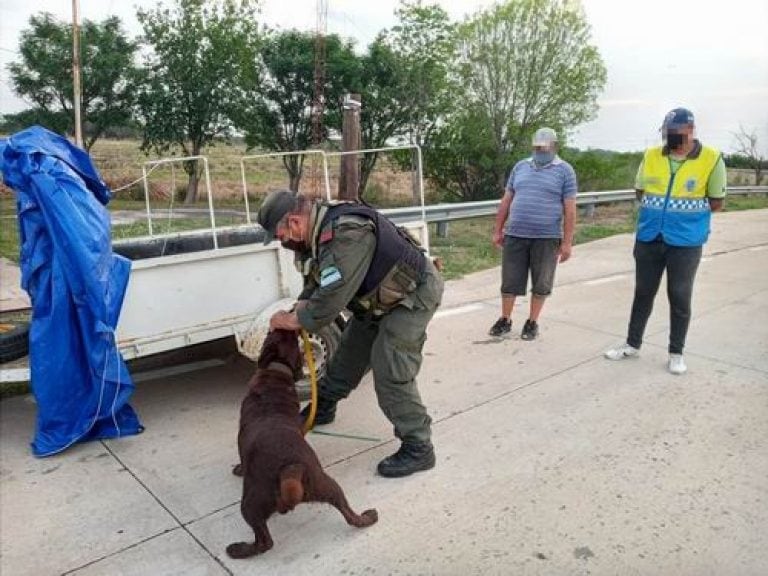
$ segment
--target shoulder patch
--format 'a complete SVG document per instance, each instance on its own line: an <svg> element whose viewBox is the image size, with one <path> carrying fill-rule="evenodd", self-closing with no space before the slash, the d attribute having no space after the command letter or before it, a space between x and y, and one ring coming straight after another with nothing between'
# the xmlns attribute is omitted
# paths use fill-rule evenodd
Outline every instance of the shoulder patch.
<svg viewBox="0 0 768 576"><path fill-rule="evenodd" d="M321 232L319 236L319 243L325 243L329 241L333 238L334 233L333 232L333 228L329 226L323 230Z"/></svg>
<svg viewBox="0 0 768 576"><path fill-rule="evenodd" d="M320 286L325 287L329 286L342 279L342 275L336 266L328 266L320 271Z"/></svg>

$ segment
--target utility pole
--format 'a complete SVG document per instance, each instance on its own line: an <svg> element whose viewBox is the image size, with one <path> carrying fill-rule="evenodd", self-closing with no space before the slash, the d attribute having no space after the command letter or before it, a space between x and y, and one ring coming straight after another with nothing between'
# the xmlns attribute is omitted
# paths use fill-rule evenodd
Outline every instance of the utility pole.
<svg viewBox="0 0 768 576"><path fill-rule="evenodd" d="M344 99L343 104L342 135L342 151L360 150L361 141L360 121L361 99L361 94L347 94ZM339 181L339 198L345 200L358 200L358 191L360 179L360 161L358 155L354 154L341 156L341 169Z"/></svg>
<svg viewBox="0 0 768 576"><path fill-rule="evenodd" d="M83 148L81 116L81 96L80 73L80 53L79 30L79 0L72 0L73 24L73 101L75 120L75 141L77 146Z"/></svg>
<svg viewBox="0 0 768 576"><path fill-rule="evenodd" d="M313 99L311 108L312 148L320 149L324 139L324 125L325 99L324 93L326 56L325 39L327 27L327 0L317 0L317 6L314 57L313 93ZM311 155L311 195L316 198L321 197L320 186L321 180L326 181L320 176L321 164L325 166L317 155ZM328 176L324 171L322 176Z"/></svg>

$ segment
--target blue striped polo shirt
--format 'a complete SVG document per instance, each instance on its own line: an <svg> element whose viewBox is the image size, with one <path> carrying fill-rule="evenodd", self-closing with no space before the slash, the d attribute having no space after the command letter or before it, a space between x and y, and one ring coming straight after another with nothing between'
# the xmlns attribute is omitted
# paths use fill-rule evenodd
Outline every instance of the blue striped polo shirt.
<svg viewBox="0 0 768 576"><path fill-rule="evenodd" d="M575 172L570 164L556 156L552 162L543 166L537 166L531 157L520 161L514 166L507 183L507 192L514 190L514 196L505 227L505 235L527 238L562 238L563 201L576 195L577 191L577 181Z"/></svg>

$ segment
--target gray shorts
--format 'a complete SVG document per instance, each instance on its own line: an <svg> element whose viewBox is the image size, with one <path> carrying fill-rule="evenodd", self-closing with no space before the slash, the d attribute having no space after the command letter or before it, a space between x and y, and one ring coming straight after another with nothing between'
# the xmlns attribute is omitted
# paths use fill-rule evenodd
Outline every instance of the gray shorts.
<svg viewBox="0 0 768 576"><path fill-rule="evenodd" d="M502 263L502 280L501 291L502 295L521 296L526 295L528 275L530 271L532 294L541 297L551 295L561 239L557 238L523 238L506 235L504 239Z"/></svg>

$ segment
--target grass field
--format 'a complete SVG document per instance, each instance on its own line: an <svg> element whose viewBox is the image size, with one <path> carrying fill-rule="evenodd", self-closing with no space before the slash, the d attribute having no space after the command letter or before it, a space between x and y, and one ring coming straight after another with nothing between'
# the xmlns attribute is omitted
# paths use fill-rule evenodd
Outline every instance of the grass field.
<svg viewBox="0 0 768 576"><path fill-rule="evenodd" d="M442 238L438 237L435 224L430 225L430 235L432 252L443 260L445 277L451 279L500 264L500 251L491 245L493 217L450 222L448 237ZM599 205L592 216L579 216L574 243L578 244L617 234L632 232L634 228L635 213L633 203L618 203L611 205ZM15 203L8 196L0 198L0 256L17 262L19 256L17 227L15 219ZM167 219L159 218L153 221L155 233L177 232L209 226L207 218L181 218ZM768 208L768 196L732 197L726 201L726 211ZM136 223L113 226L113 238L118 239L147 235L147 224L141 221ZM115 200L110 205L111 210L143 210L143 203L126 200ZM240 223L238 218L218 218L217 225L225 225Z"/></svg>
<svg viewBox="0 0 768 576"><path fill-rule="evenodd" d="M144 155L137 141L99 140L90 153L107 184L114 190L133 184L117 193L109 205L110 210L144 211L145 207L143 184L134 182L142 175L142 167L147 160L159 158L156 154ZM433 225L431 236L433 251L444 260L446 277L453 278L499 264L500 252L491 245L492 218L452 222L448 238L438 238ZM242 144L220 143L203 151L208 160L215 205L220 208L233 207L242 209L244 205L240 158L248 153ZM386 156L382 156L371 178L366 199L378 207L405 206L411 203L412 178L410 172L398 171ZM575 241L581 243L618 233L631 232L634 224L633 206L629 203L620 203L612 206L598 206L593 217L579 217ZM245 176L251 211L255 210L266 191L287 186L287 175L279 158L245 160ZM180 208L187 176L180 167L165 166L154 171L148 177L152 209ZM0 186L0 255L18 262L18 233L15 218L15 202L10 191ZM173 232L208 226L207 218L163 218L154 219L155 233ZM764 196L728 198L725 210L736 210L768 207L768 199ZM322 170L307 157L302 191L312 190L320 186ZM146 223L113 225L113 238L126 238L147 234ZM338 158L329 167L332 191L337 188ZM208 207L203 179L200 186L197 206ZM439 191L429 189L427 182L428 203L434 203ZM217 225L237 223L234 219L218 218Z"/></svg>
<svg viewBox="0 0 768 576"><path fill-rule="evenodd" d="M435 224L430 226L431 251L442 260L444 265L443 273L446 279L459 278L470 273L501 265L501 250L493 246L491 240L494 218L488 217L452 222L449 227L449 234L447 238L438 238ZM574 242L578 244L621 233L633 232L635 215L631 203L612 205L598 206L593 216L578 218Z"/></svg>
<svg viewBox="0 0 768 576"><path fill-rule="evenodd" d="M451 222L449 238L438 238L435 224L430 226L430 239L432 252L444 261L444 276L449 279L458 278L470 273L500 265L501 251L493 247L491 241L493 218L479 218L471 220ZM574 243L579 244L618 234L633 232L636 214L632 203L617 203L612 205L597 206L594 215L590 217L580 215L577 219L577 225ZM768 208L768 196L761 195L748 197L732 197L727 200L725 211L733 211Z"/></svg>

